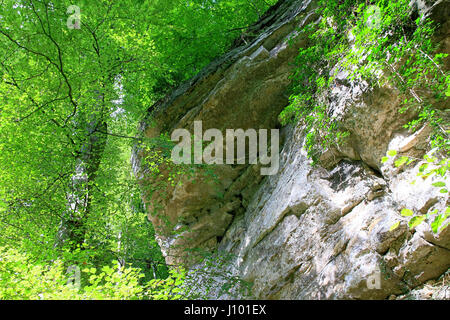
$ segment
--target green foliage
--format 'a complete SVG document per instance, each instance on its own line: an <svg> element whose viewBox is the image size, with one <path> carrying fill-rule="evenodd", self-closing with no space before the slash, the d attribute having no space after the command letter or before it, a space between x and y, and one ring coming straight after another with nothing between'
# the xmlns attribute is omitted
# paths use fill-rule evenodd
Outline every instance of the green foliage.
<svg viewBox="0 0 450 320"><path fill-rule="evenodd" d="M246 28L258 19L275 0L231 0L223 1L207 0L77 1L81 11L80 29L69 29L66 24L71 1L5 0L0 7L0 195L0 244L17 251L4 251L11 264L15 261L24 280L20 282L7 270L2 273L2 290L10 286L20 292L16 298L39 299L42 292L45 298L98 298L127 299L144 297L138 289L153 278L164 279L171 276L155 239L155 230L148 220L130 164L131 148L137 141L138 122L149 107L174 87L187 80L233 44L233 40L245 32ZM74 293L62 286L64 275L63 266L73 265L100 270L87 278L82 293ZM117 260L123 266L131 264L133 268L109 273L101 270L113 260ZM168 180L161 183L172 185L177 178L188 173L182 168L174 168ZM163 154L155 153L153 170L156 175L159 161L166 161ZM11 290L4 297L14 298ZM27 266L25 259L34 261ZM41 287L38 279L44 279Z"/></svg>
<svg viewBox="0 0 450 320"><path fill-rule="evenodd" d="M409 165L414 162L419 162L420 165L418 171L417 176L424 180L433 178L438 180L431 184L433 187L438 188L441 195L447 197L449 192L446 183L444 180L448 175L447 173L450 168L450 158L445 158L439 161L437 156L434 155L437 149L435 149L424 155L423 160L405 156L397 157L397 150L389 150L386 157L383 158L382 162L386 162L390 159L396 159L394 162L394 166L398 168L405 165ZM412 210L405 208L401 210L401 215L405 217L410 217L408 224L411 230L427 220L428 221L433 232L438 233L445 229L449 224L450 222L445 223L450 216L450 208L446 207L445 211L440 213L437 209L433 210L430 209L428 213L415 215ZM391 231L397 228L401 222L397 222L391 227ZM411 183L415 184L416 180Z"/></svg>
<svg viewBox="0 0 450 320"><path fill-rule="evenodd" d="M296 68L292 76L293 90L288 107L279 115L283 125L293 120L304 124L306 135L305 147L312 161L316 163L322 152L329 147L341 143L350 134L341 128L340 119L329 110L326 97L338 85L336 78L339 72L347 73L349 81L366 82L372 87L382 87L387 85L395 88L404 99L399 112L412 110L418 117L404 126L412 131L428 123L433 129L430 146L435 152L441 154L440 158L426 155L417 175L425 179L431 176L444 178L449 167L448 153L450 144L442 110L439 106L449 94L450 75L442 70L442 61L448 54L436 53L437 45L431 40L437 26L429 19L419 15L407 0L388 1L384 0L370 1L347 0L341 1L331 1L319 1L317 12L321 17L318 21L312 22L299 31L299 35L308 41L299 51L296 61ZM443 214L433 211L423 215L416 215L408 208L401 210L401 216L410 217L409 226L413 228L428 220L435 234L449 225L442 225L448 217L447 209ZM421 160L405 156L397 156L397 150L389 150L380 162L385 163L394 157L394 167L402 167ZM439 188L442 195L448 195L448 188L445 181L435 181L432 186ZM397 222L390 229L395 230L401 224Z"/></svg>
<svg viewBox="0 0 450 320"><path fill-rule="evenodd" d="M387 84L394 86L405 99L400 112L413 108L419 115L417 119L404 126L413 130L425 122L430 123L434 129L432 146L448 149L448 132L442 128L442 118L439 111L434 106L445 97L445 93L448 89L450 76L441 69L440 65L447 54L435 54L436 46L431 39L436 26L429 19L419 16L412 18L414 13L407 0L388 1L384 0L371 1L369 5L366 1L351 0L319 1L319 7L317 11L321 16L320 22L312 22L299 31L299 36L307 39L307 44L300 49L296 61L296 68L292 76L293 88L289 106L280 114L280 120L285 124L293 119L301 122L305 125L306 137L306 148L310 157L316 162L323 149L340 143L350 134L341 128L339 119L331 114L326 105L326 97L337 84L336 77L339 72L347 72L350 81L366 81L372 87L377 86L381 87Z"/></svg>
<svg viewBox="0 0 450 320"><path fill-rule="evenodd" d="M60 260L55 261L49 265L35 264L30 257L18 252L17 250L0 247L0 299L17 299L24 300L28 299L37 300L73 300L92 300L109 299L113 300L134 299L141 298L143 289L139 284L139 279L144 276L139 273L138 269L132 268L122 268L118 271L117 267L104 266L99 272L95 267L83 269L80 273L80 285L68 283L68 276L64 267L64 263Z"/></svg>
<svg viewBox="0 0 450 320"><path fill-rule="evenodd" d="M402 209L401 214L401 215L406 217L414 215L412 214L414 213L410 210L405 208L406 209Z"/></svg>
<svg viewBox="0 0 450 320"><path fill-rule="evenodd" d="M240 293L239 297L248 295L249 289L248 284L237 278L228 276L225 271L221 269L226 261L225 257L208 254L203 269L187 271L181 267L172 268L166 277L142 282L145 277L140 268L121 266L118 261L114 261L101 267L84 267L80 270L75 264L74 268L79 271L79 278L72 276L62 259L45 264L36 262L30 255L26 255L14 249L0 246L0 300L28 300L122 300L147 299L154 300L174 300L207 298L209 292L215 288L221 286L219 294L227 293L234 297L232 290L236 290ZM202 279L205 284L200 287L198 281ZM215 280L219 277L223 279L220 283Z"/></svg>
<svg viewBox="0 0 450 320"><path fill-rule="evenodd" d="M182 268L178 268L170 270L170 276L165 279L154 279L150 281L146 287L146 295L152 300L178 300L190 298L186 294L186 289L184 285L186 277L186 271Z"/></svg>

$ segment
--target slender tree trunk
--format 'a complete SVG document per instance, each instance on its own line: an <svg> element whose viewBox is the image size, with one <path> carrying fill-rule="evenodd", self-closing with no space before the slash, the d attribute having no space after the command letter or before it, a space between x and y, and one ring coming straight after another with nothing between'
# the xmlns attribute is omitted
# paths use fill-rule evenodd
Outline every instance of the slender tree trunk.
<svg viewBox="0 0 450 320"><path fill-rule="evenodd" d="M106 137L102 132L107 132L107 125L102 112L99 112L98 119L89 122L85 125L86 138L79 151L79 156L76 161L76 166L75 171L71 178L69 189L67 196L67 209L62 216L58 234L56 246L61 246L67 241L71 242L74 247L83 243L86 236L86 224L89 217L91 209L92 193L93 184L97 174L106 142Z"/></svg>

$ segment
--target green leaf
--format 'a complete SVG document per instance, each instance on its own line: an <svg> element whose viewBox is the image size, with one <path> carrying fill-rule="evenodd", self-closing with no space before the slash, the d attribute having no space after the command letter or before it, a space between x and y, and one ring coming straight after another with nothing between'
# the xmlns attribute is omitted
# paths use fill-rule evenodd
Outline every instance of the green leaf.
<svg viewBox="0 0 450 320"><path fill-rule="evenodd" d="M426 215L422 215L420 216L416 216L411 219L408 224L410 228L411 229L412 229L419 225L426 219Z"/></svg>
<svg viewBox="0 0 450 320"><path fill-rule="evenodd" d="M395 150L389 150L387 153L388 156L393 157L397 155L397 151Z"/></svg>
<svg viewBox="0 0 450 320"><path fill-rule="evenodd" d="M400 221L398 221L398 222L392 225L389 230L392 231L398 228L400 224Z"/></svg>
<svg viewBox="0 0 450 320"><path fill-rule="evenodd" d="M408 216L412 216L413 215L413 211L409 209L404 208L403 210L402 208L401 215L406 217Z"/></svg>
<svg viewBox="0 0 450 320"><path fill-rule="evenodd" d="M441 214L437 216L436 216L435 220L431 223L431 227L433 232L436 233L438 232L439 228L442 224L447 218L450 215L448 214Z"/></svg>
<svg viewBox="0 0 450 320"><path fill-rule="evenodd" d="M444 187L447 185L443 182L436 182L432 184L432 186L437 187Z"/></svg>
<svg viewBox="0 0 450 320"><path fill-rule="evenodd" d="M397 160L396 160L394 164L395 164L396 167L399 167L405 164L409 159L408 157L404 156L401 157Z"/></svg>

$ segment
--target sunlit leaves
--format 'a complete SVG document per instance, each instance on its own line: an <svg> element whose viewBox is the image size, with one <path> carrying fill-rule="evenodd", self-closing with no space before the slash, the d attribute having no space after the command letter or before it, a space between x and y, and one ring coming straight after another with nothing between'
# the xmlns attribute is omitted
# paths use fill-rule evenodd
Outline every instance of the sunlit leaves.
<svg viewBox="0 0 450 320"><path fill-rule="evenodd" d="M431 228L434 233L438 233L438 232L440 228L450 215L449 213L443 213L437 215L434 220L431 224ZM444 226L445 227L449 226L448 225L448 224ZM447 209L448 211L448 208ZM442 231L442 228L441 229Z"/></svg>
<svg viewBox="0 0 450 320"><path fill-rule="evenodd" d="M388 156L393 157L397 155L397 151L395 150L389 150L387 153Z"/></svg>
<svg viewBox="0 0 450 320"><path fill-rule="evenodd" d="M422 215L420 216L416 216L411 219L408 224L411 229L412 229L421 224L427 218L426 215Z"/></svg>
<svg viewBox="0 0 450 320"><path fill-rule="evenodd" d="M403 210L402 208L401 214L402 216L407 217L412 216L413 214L412 210L405 208Z"/></svg>
<svg viewBox="0 0 450 320"><path fill-rule="evenodd" d="M394 163L396 167L400 167L405 164L409 161L409 158L405 156L403 156L401 157L394 162Z"/></svg>
<svg viewBox="0 0 450 320"><path fill-rule="evenodd" d="M449 88L450 76L442 69L442 63L447 54L435 53L436 44L431 40L436 27L433 22L421 16L414 21L410 18L411 12L407 0L387 1L373 1L369 3L362 1L341 1L320 1L317 12L321 15L321 19L302 28L301 35L310 40L310 45L300 49L296 61L297 67L292 75L293 85L293 92L289 106L279 115L283 123L292 120L305 123L309 138L306 142L306 148L310 157L314 158L324 151L324 141L337 144L338 140L329 138L338 135L341 130L332 130L331 126L325 129L321 126L321 122L313 122L308 115L317 115L320 108L320 100L336 87L335 77L338 72L347 71L349 81L366 81L372 86L394 85L404 97L400 112L413 108L418 110L419 116L404 127L415 129L427 122L431 124L435 133L431 142L433 146L448 146L448 135L442 132L440 113L434 109L426 96L418 95L425 88L439 99L443 98L443 92ZM395 166L400 167L414 160L402 157L396 161ZM387 156L381 159L382 163L386 163L390 157L396 157L396 151L390 150Z"/></svg>
<svg viewBox="0 0 450 320"><path fill-rule="evenodd" d="M449 208L447 207L445 213L439 214L437 209L431 211L425 215L412 216L415 214L412 210L405 208L401 210L400 214L405 217L413 217L409 220L408 224L411 229L416 227L425 221L429 220L431 228L436 234L441 226L442 226L441 231L449 225L442 225L448 215ZM437 151L433 150L423 157L424 161L419 167L417 175L424 180L431 176L444 177L447 171L449 164L449 159L447 158L440 160L435 156L432 155ZM402 156L396 158L397 154L396 150L389 150L386 157L382 157L382 163L386 163L391 158L397 159L394 162L395 167L400 167L404 165L409 165L413 162L420 159L408 158L410 157ZM439 194L448 194L447 184L443 181L436 181L431 184L434 188L439 188ZM391 231L398 227L398 224L391 227ZM434 215L438 215L433 220L430 220ZM416 184L416 179L410 183L412 184Z"/></svg>
<svg viewBox="0 0 450 320"><path fill-rule="evenodd" d="M389 230L392 231L396 229L400 226L400 221L397 222L391 226Z"/></svg>

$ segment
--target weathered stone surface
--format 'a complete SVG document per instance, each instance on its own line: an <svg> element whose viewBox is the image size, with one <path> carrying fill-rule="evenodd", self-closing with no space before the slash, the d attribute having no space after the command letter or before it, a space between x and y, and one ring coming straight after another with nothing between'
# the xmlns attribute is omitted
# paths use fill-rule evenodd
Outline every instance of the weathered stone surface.
<svg viewBox="0 0 450 320"><path fill-rule="evenodd" d="M450 287L449 283L450 277L450 273L448 272L442 276L438 279L425 282L425 284L418 287L412 290L408 293L403 295L397 296L393 295L389 298L392 300L424 300L428 299L443 300L450 300Z"/></svg>
<svg viewBox="0 0 450 320"><path fill-rule="evenodd" d="M164 132L171 133L174 129L185 128L193 132L193 123L198 120L202 121L203 131L212 128L220 129L223 133L227 129L271 129L278 125L277 117L288 102L289 75L292 69L292 61L303 39L299 39L290 47L287 42L297 29L312 18L311 1L301 3L293 1L284 1L252 28L262 33L250 43L235 49L213 63L188 83L181 87L165 100L152 107L149 116L152 120L144 121L142 127L143 134L149 138L157 137ZM199 247L206 249L216 248L216 238L223 236L233 217L239 212L245 210L246 204L262 178L254 168L248 168L244 165L236 166L223 165L215 167L215 173L220 184L214 186L205 179L199 178L193 182L186 179L181 186L164 190L171 196L163 200L158 192L144 198L150 213L154 211L155 203L162 208L158 215L148 215L156 227L163 229L167 218L176 229L188 225L192 230L179 237L163 235L171 230L161 230L159 237L161 246L170 264L182 262L186 262L186 257L178 250L170 250L170 248ZM136 163L135 168L138 176L145 176L146 168ZM141 150L135 158L138 162L146 155Z"/></svg>
<svg viewBox="0 0 450 320"><path fill-rule="evenodd" d="M450 266L450 227L436 236L426 223L411 231L399 212L404 208L424 213L434 209L443 210L448 204L448 195L442 195L431 185L434 181L417 179L416 175L420 162L411 167L393 168L392 161L382 164L381 159L389 149L398 149L401 154L422 157L430 128L425 127L412 135L402 127L414 114L398 114L400 98L395 90L388 87L372 90L365 84L346 81L347 75L341 74L339 84L330 95L330 110L340 117L344 126L352 135L344 147L324 153L320 166L312 166L303 149L305 133L301 126L281 128L284 144L280 154L280 170L275 176L261 177L258 166L222 166L217 168L218 185L201 178L166 190L170 196L160 201L156 195L144 199L150 213L156 201L161 205L160 215L148 215L156 226L164 225L160 216L168 218L177 228L190 227L181 237L160 231L158 238L168 263L193 264L180 252L187 248L201 247L210 250L216 249L232 254L233 258L225 267L230 272L253 284L253 294L259 299L382 299L402 297L410 290L445 273ZM215 61L191 81L150 109L151 119L143 122L142 130L146 137L154 137L177 128L192 128L194 120L202 120L204 129L276 128L278 113L286 106L291 65L298 47L305 44L298 38L293 47L287 46L287 40L306 22L316 18L313 13L314 1L286 0L275 7L254 28L260 35ZM431 14L444 22L438 32L439 40L448 53L448 24L436 10L446 13L441 0L431 6ZM146 167L138 162L146 153L137 151L135 167L143 185L155 183L146 179ZM389 231L396 221L402 221L397 229ZM430 10L428 5L420 10ZM418 292L414 297L422 297Z"/></svg>

